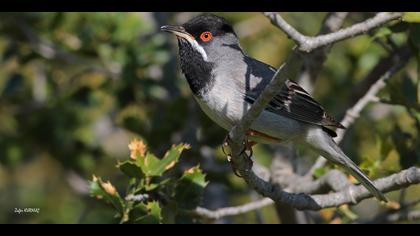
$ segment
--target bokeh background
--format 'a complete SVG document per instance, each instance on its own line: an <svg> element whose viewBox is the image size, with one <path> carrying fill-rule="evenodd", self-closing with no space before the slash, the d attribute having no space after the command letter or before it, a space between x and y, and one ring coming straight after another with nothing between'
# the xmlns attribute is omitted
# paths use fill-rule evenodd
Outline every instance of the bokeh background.
<svg viewBox="0 0 420 236"><path fill-rule="evenodd" d="M210 182L204 193L202 206L213 209L245 203L260 197L234 175L220 149L226 132L210 121L201 111L192 98L189 88L179 69L176 38L159 30L160 25L182 23L199 13L0 13L0 223L114 223L113 210L87 194L86 181L94 174L112 179L118 189L124 189L123 180L115 167L117 160L125 160L129 157L128 142L134 138L142 138L153 152L160 155L174 143L187 142L193 147L182 155L180 169L200 164ZM419 126L420 119L419 104L418 60L412 56L407 66L392 79L393 83L379 95L390 104L376 103L368 106L346 135L342 145L345 151L375 179L420 163ZM378 62L389 54L380 42L390 35L398 47L407 43L407 31L380 31L341 42L334 46L316 83L312 93L338 121L344 116L346 109L354 103L355 88ZM277 67L284 61L294 44L261 13L216 13L232 23L246 52L251 56ZM318 32L326 13L283 13L284 18L304 34L314 35ZM269 206L258 211L220 220L219 223L279 223L275 207ZM362 218L368 218L383 210L375 201L368 200L351 209ZM255 151L256 160L268 167L276 147L258 145ZM398 191L390 194L390 198L397 200L403 195L405 201L414 200L420 196L420 186L412 186L402 193ZM318 219L322 222L330 222L338 218L344 223L347 215L335 211L325 210ZM372 16L368 13L351 13L346 21L345 26ZM316 158L316 154L304 154L299 169L307 169ZM14 208L39 207L39 214L16 214Z"/></svg>

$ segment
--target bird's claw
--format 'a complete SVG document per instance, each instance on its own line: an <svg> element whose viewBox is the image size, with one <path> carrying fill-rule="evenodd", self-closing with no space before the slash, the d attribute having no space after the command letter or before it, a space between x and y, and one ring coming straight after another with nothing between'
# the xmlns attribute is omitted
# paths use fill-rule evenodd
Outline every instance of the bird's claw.
<svg viewBox="0 0 420 236"><path fill-rule="evenodd" d="M252 169L253 163L251 158L253 154L252 145L249 145L249 143L247 137L244 144L244 148L239 154L239 156L245 156L247 160L246 161L248 164L247 168L244 170L249 171ZM243 178L243 175L240 175L236 167L232 158L232 154L231 153L227 153L225 147L229 146L229 139L230 139L229 135L227 135L223 143L222 148L223 153L225 154L229 163L231 163L232 170L235 175L241 178ZM249 151L249 154L246 152Z"/></svg>

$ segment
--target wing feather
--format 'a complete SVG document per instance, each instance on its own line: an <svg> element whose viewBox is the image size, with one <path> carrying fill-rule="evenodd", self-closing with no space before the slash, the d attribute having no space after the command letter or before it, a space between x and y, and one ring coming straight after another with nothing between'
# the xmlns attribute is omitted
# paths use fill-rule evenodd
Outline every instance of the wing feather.
<svg viewBox="0 0 420 236"><path fill-rule="evenodd" d="M279 92L270 102L266 109L271 112L304 122L322 126L327 133L334 137L336 135L334 131L325 127L345 128L344 126L335 120L325 112L325 109L305 90L292 80L286 80L285 84ZM259 68L257 73L251 73L254 78L251 80L251 84L254 83L246 93L244 98L248 102L253 103L268 83L276 70L272 67L259 61L248 58L250 67ZM267 69L263 74L261 69L265 65ZM261 80L262 76L265 79ZM257 71L255 68L253 72Z"/></svg>

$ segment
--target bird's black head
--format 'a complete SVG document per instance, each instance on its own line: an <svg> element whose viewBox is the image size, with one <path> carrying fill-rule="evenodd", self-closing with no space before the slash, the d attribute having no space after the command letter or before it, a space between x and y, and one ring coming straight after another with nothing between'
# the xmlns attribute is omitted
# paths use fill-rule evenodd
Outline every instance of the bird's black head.
<svg viewBox="0 0 420 236"><path fill-rule="evenodd" d="M204 88L211 85L212 70L218 63L222 63L224 57L229 54L229 50L235 50L242 53L240 48L238 39L232 27L224 18L211 14L204 14L195 17L180 26L161 26L162 30L176 35L178 40L180 58L181 62L181 68L187 79L193 92L197 95Z"/></svg>
<svg viewBox="0 0 420 236"><path fill-rule="evenodd" d="M180 26L171 26L169 25L160 27L164 31L171 32L177 36L181 50L193 50L201 55L202 59L205 61L211 61L217 59L217 56L222 55L226 45L229 46L239 47L239 42L233 28L224 18L211 14L204 14L195 17Z"/></svg>
<svg viewBox="0 0 420 236"><path fill-rule="evenodd" d="M210 39L204 37L206 32L211 33L211 37L219 37L230 33L235 35L234 31L232 27L224 18L211 14L204 14L193 18L187 22L182 25L186 31L196 38L196 39L200 39L201 43L205 42Z"/></svg>

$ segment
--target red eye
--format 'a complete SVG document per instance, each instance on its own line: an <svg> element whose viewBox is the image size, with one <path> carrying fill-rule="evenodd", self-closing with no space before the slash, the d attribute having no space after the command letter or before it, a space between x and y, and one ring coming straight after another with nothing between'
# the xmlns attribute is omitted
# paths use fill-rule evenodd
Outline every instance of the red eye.
<svg viewBox="0 0 420 236"><path fill-rule="evenodd" d="M204 32L200 35L200 39L204 42L207 42L211 40L213 36L212 37L212 33L207 31L208 32Z"/></svg>

